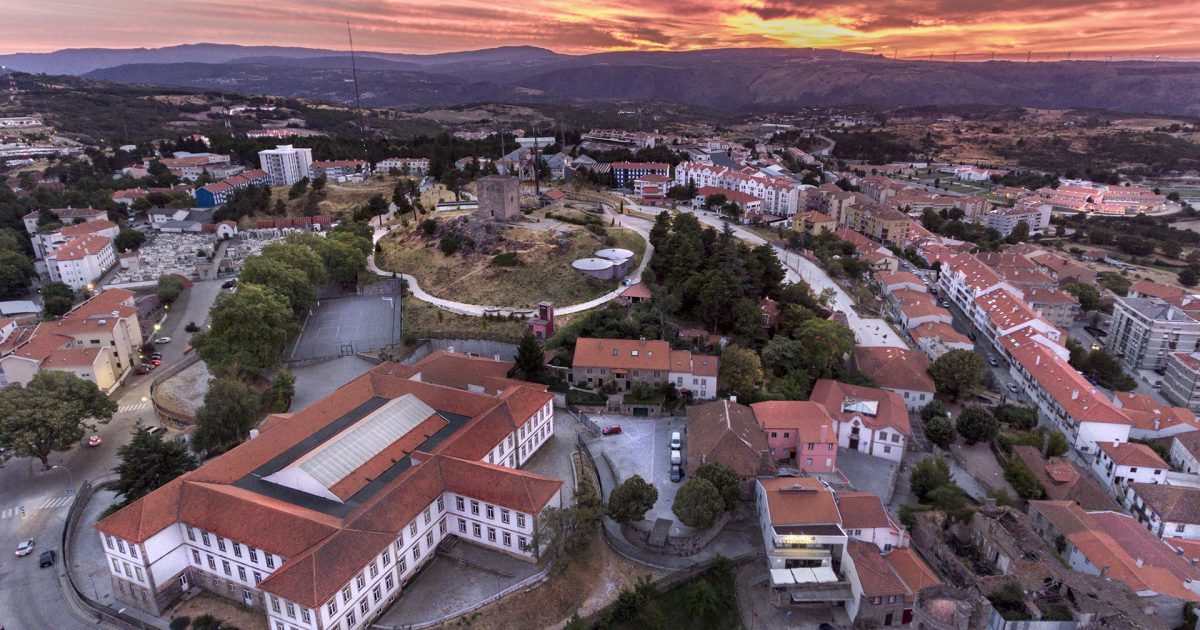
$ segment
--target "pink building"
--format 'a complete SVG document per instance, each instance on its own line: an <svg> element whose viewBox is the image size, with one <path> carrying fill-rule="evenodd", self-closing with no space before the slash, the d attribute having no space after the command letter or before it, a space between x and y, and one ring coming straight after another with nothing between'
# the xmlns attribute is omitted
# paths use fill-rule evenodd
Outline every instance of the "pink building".
<svg viewBox="0 0 1200 630"><path fill-rule="evenodd" d="M832 472L836 470L837 437L832 418L827 410L821 404L809 401L767 401L751 405L755 418L766 434L772 454L777 462L787 462L804 472Z"/></svg>

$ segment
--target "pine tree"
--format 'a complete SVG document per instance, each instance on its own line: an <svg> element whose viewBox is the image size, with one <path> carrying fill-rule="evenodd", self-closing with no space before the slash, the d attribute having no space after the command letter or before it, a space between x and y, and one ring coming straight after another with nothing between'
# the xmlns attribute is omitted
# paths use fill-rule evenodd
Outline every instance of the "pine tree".
<svg viewBox="0 0 1200 630"><path fill-rule="evenodd" d="M534 381L544 373L545 369L543 352L539 343L530 332L526 332L520 341L515 359L515 371L523 380Z"/></svg>
<svg viewBox="0 0 1200 630"><path fill-rule="evenodd" d="M129 504L174 479L180 475L196 468L196 461L183 444L173 441L164 441L159 436L152 434L144 427L139 426L130 442L118 448L118 455L121 461L115 469L119 477L113 488L115 492L123 497L123 504Z"/></svg>

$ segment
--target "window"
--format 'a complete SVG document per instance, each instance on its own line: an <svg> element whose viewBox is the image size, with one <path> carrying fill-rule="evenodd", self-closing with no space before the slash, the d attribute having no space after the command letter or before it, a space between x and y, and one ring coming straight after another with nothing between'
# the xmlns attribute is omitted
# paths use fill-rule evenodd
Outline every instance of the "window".
<svg viewBox="0 0 1200 630"><path fill-rule="evenodd" d="M508 524L510 521L510 511L506 509L501 509L501 522L504 524Z"/></svg>
<svg viewBox="0 0 1200 630"><path fill-rule="evenodd" d="M356 585L359 590L364 589L366 584L365 576L362 572L356 576Z"/></svg>
<svg viewBox="0 0 1200 630"><path fill-rule="evenodd" d="M891 451L891 446L884 446L883 448L883 452L886 453L890 453Z"/></svg>
<svg viewBox="0 0 1200 630"><path fill-rule="evenodd" d="M472 523L472 530L473 536L477 538L481 536L481 526L477 523Z"/></svg>
<svg viewBox="0 0 1200 630"><path fill-rule="evenodd" d="M776 432L772 431L770 434L771 439L772 438L774 438L778 437Z"/></svg>
<svg viewBox="0 0 1200 630"><path fill-rule="evenodd" d="M888 597L888 603L893 605L896 601L896 596L893 595Z"/></svg>
<svg viewBox="0 0 1200 630"><path fill-rule="evenodd" d="M198 551L193 549L192 552L193 560L195 564L200 565L201 563L201 559L200 555Z"/></svg>
<svg viewBox="0 0 1200 630"><path fill-rule="evenodd" d="M419 543L413 546L412 550L412 554L414 561L418 560L420 557L420 547Z"/></svg>
<svg viewBox="0 0 1200 630"><path fill-rule="evenodd" d="M239 565L237 568L239 579L243 581L247 581L247 576L245 568Z"/></svg>
<svg viewBox="0 0 1200 630"><path fill-rule="evenodd" d="M119 540L117 542L119 552L123 554L126 553L125 545L123 541Z"/></svg>
<svg viewBox="0 0 1200 630"><path fill-rule="evenodd" d="M369 571L371 578L376 577L378 573L378 569L376 564L373 560L369 565Z"/></svg>
<svg viewBox="0 0 1200 630"><path fill-rule="evenodd" d="M261 574L258 570L253 572L254 581L254 585L257 586L262 580Z"/></svg>
<svg viewBox="0 0 1200 630"><path fill-rule="evenodd" d="M365 597L359 601L359 609L365 617L369 610L369 604L366 597Z"/></svg>
<svg viewBox="0 0 1200 630"><path fill-rule="evenodd" d="M144 581L143 572L141 568L139 567L134 567L136 575L138 581Z"/></svg>
<svg viewBox="0 0 1200 630"><path fill-rule="evenodd" d="M397 559L397 566L398 570L402 575L406 570L406 559L402 557L398 556Z"/></svg>
<svg viewBox="0 0 1200 630"><path fill-rule="evenodd" d="M230 563L226 560L222 560L222 566L223 570L226 575L232 575Z"/></svg>
<svg viewBox="0 0 1200 630"><path fill-rule="evenodd" d="M875 597L871 599L871 603L874 605L878 605L882 603L882 598L880 597Z"/></svg>
<svg viewBox="0 0 1200 630"><path fill-rule="evenodd" d="M382 565L385 567L389 566L391 559L390 552L389 550L385 550L382 555Z"/></svg>
<svg viewBox="0 0 1200 630"><path fill-rule="evenodd" d="M376 604L380 602L381 598L381 587L377 583L372 590L372 599Z"/></svg>
<svg viewBox="0 0 1200 630"><path fill-rule="evenodd" d="M258 563L257 552L253 547L248 548L248 553L250 561L254 563Z"/></svg>
<svg viewBox="0 0 1200 630"><path fill-rule="evenodd" d="M409 530L411 536L415 537L417 534L418 527L416 522L414 520L414 522L410 524Z"/></svg>
<svg viewBox="0 0 1200 630"><path fill-rule="evenodd" d="M350 610L347 614L346 619L348 628L352 628L356 623L356 616L354 611Z"/></svg>
<svg viewBox="0 0 1200 630"><path fill-rule="evenodd" d="M901 438L900 434L896 433L895 433L891 435L891 441L894 443L899 443Z"/></svg>
<svg viewBox="0 0 1200 630"><path fill-rule="evenodd" d="M437 507L437 511L440 513L444 511L444 498L439 496L436 503Z"/></svg>
<svg viewBox="0 0 1200 630"><path fill-rule="evenodd" d="M496 532L495 528L489 526L488 531L488 540L491 542L495 542L496 538Z"/></svg>
<svg viewBox="0 0 1200 630"><path fill-rule="evenodd" d="M394 577L390 573L385 576L385 585L388 591L394 590Z"/></svg>
<svg viewBox="0 0 1200 630"><path fill-rule="evenodd" d="M120 562L115 558L111 559L113 566L115 572L119 574L121 570Z"/></svg>
<svg viewBox="0 0 1200 630"><path fill-rule="evenodd" d="M129 547L130 553L132 557L137 558L138 558L138 554L137 547L136 545L131 543Z"/></svg>
<svg viewBox="0 0 1200 630"><path fill-rule="evenodd" d="M517 514L517 526L521 528L525 527L525 514Z"/></svg>
<svg viewBox="0 0 1200 630"><path fill-rule="evenodd" d="M234 555L239 558L242 556L241 546L238 542L233 542L232 547Z"/></svg>
<svg viewBox="0 0 1200 630"><path fill-rule="evenodd" d="M509 547L511 546L511 534L505 531L502 536L503 544L504 546Z"/></svg>
<svg viewBox="0 0 1200 630"><path fill-rule="evenodd" d="M270 597L272 610L277 613L279 613L281 609L280 610L279 599L273 595Z"/></svg>
<svg viewBox="0 0 1200 630"><path fill-rule="evenodd" d="M524 550L526 546L526 538L522 536L519 536L517 540L518 540L518 548Z"/></svg>
<svg viewBox="0 0 1200 630"><path fill-rule="evenodd" d="M345 586L342 591L342 599L344 603L349 601L351 597L351 590L350 586Z"/></svg>
<svg viewBox="0 0 1200 630"><path fill-rule="evenodd" d="M1176 524L1175 531L1177 533L1183 533L1185 530L1185 524Z"/></svg>
<svg viewBox="0 0 1200 630"><path fill-rule="evenodd" d="M439 533L443 535L446 533L447 528L446 519L441 519L439 523Z"/></svg>
<svg viewBox="0 0 1200 630"><path fill-rule="evenodd" d="M479 505L480 505L478 501L472 500L471 503L471 512L474 516L479 514Z"/></svg>
<svg viewBox="0 0 1200 630"><path fill-rule="evenodd" d="M276 630L285 630L284 624L280 621L276 621Z"/></svg>
<svg viewBox="0 0 1200 630"><path fill-rule="evenodd" d="M217 536L216 539L219 550L223 552L226 551L225 539L221 536Z"/></svg>
<svg viewBox="0 0 1200 630"><path fill-rule="evenodd" d="M300 612L301 612L301 618L305 623L310 622L310 614L308 608L302 608Z"/></svg>
<svg viewBox="0 0 1200 630"><path fill-rule="evenodd" d="M194 529L189 526L185 526L187 536L190 541L194 542L196 541ZM112 546L111 543L111 538L106 536L108 540L110 550Z"/></svg>
<svg viewBox="0 0 1200 630"><path fill-rule="evenodd" d="M216 570L215 559L211 554L207 554L207 562L209 566L210 570Z"/></svg>
<svg viewBox="0 0 1200 630"><path fill-rule="evenodd" d="M1138 470L1138 468L1136 467L1131 467L1130 469L1130 473L1136 473Z"/></svg>
<svg viewBox="0 0 1200 630"><path fill-rule="evenodd" d="M466 532L466 523L465 519L459 518L458 521L458 530L461 534Z"/></svg>
<svg viewBox="0 0 1200 630"><path fill-rule="evenodd" d="M290 617L295 618L295 605L291 602L286 602L285 606L286 610L286 614Z"/></svg>
<svg viewBox="0 0 1200 630"><path fill-rule="evenodd" d="M397 538L396 545L396 550L399 551L403 545L404 539L403 531L401 531Z"/></svg>
<svg viewBox="0 0 1200 630"><path fill-rule="evenodd" d="M423 519L425 524L429 524L431 519L430 509L427 506L423 512Z"/></svg>
<svg viewBox="0 0 1200 630"><path fill-rule="evenodd" d="M494 506L490 505L486 505L486 517L490 520L495 520Z"/></svg>
<svg viewBox="0 0 1200 630"><path fill-rule="evenodd" d="M805 459L805 463L808 467L809 466L813 465L813 459L811 458L807 458Z"/></svg>
<svg viewBox="0 0 1200 630"><path fill-rule="evenodd" d="M267 568L273 569L275 567L274 560L273 556L268 553L264 553L264 557Z"/></svg>
<svg viewBox="0 0 1200 630"><path fill-rule="evenodd" d="M426 541L426 546L432 549L434 542L433 532L428 532L425 537Z"/></svg>

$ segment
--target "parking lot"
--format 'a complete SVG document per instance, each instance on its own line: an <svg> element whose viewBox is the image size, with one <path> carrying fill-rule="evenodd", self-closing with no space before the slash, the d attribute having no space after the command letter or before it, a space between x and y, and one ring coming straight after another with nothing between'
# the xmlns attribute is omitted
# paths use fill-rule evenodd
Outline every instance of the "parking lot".
<svg viewBox="0 0 1200 630"><path fill-rule="evenodd" d="M289 358L296 359L335 357L378 349L391 343L393 307L391 302L377 296L356 296L320 301L311 310L305 321L303 330L297 341ZM401 338L399 311L395 315L395 338Z"/></svg>
<svg viewBox="0 0 1200 630"><path fill-rule="evenodd" d="M646 520L653 521L657 518L666 518L675 522L670 533L677 534L690 530L678 522L671 509L677 490L687 478L677 482L670 481L670 433L677 431L684 435L682 468L687 471L685 418L637 418L624 416L592 415L592 419L603 428L614 424L622 426L621 434L600 437L592 446L595 457L607 457L617 477L622 481L636 474L658 488L659 496L654 508L646 514Z"/></svg>

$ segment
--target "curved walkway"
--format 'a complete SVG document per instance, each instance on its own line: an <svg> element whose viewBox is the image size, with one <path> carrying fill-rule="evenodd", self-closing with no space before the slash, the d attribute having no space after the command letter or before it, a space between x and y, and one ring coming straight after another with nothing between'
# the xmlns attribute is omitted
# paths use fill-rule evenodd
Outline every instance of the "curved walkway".
<svg viewBox="0 0 1200 630"><path fill-rule="evenodd" d="M452 313L473 316L482 316L486 313L498 313L504 317L512 313L528 313L536 310L530 307L490 306L466 303L449 300L432 295L421 288L416 278L409 274L382 270L376 264L373 252L367 259L367 269L377 275L389 277L400 277L405 280L412 295L420 300ZM646 249L638 267L629 278L635 283L641 281L641 276L653 253L653 247L649 241L649 230L635 221L611 213L610 209L606 206L606 216L615 219L615 225L633 231L646 241ZM622 284L617 289L587 302L555 308L556 315L565 315L586 311L600 306L617 298L627 287ZM391 231L386 227L376 229L373 235L373 245Z"/></svg>

